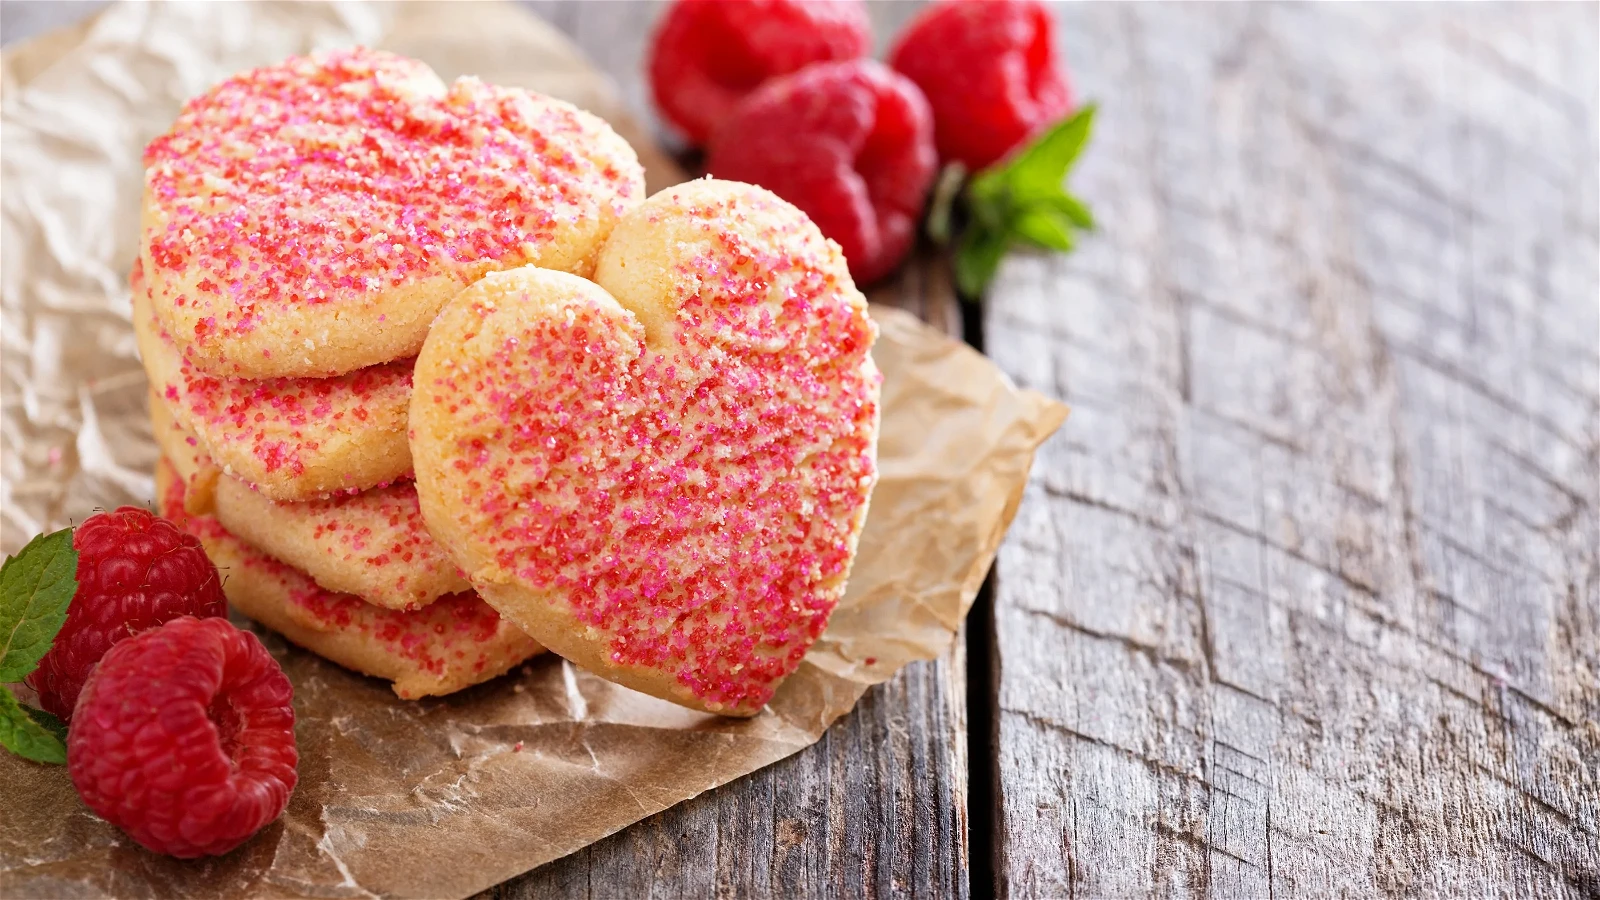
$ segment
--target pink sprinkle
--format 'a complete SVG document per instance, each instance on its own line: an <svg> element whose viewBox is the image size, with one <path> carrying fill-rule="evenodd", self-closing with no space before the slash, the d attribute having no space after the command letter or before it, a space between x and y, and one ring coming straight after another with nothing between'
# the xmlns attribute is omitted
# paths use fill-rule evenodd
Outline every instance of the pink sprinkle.
<svg viewBox="0 0 1600 900"><path fill-rule="evenodd" d="M370 367L332 378L279 378L260 380L221 378L206 373L182 357L179 378L163 387L162 394L177 407L181 419L210 443L213 450L221 443L242 447L270 473L282 470L295 473L327 465L322 442L331 435L345 431L344 422L367 422L375 418L404 420L411 395L412 359ZM136 261L130 276L130 289L136 293L148 290L141 263ZM180 353L152 313L151 326L173 355Z"/></svg>

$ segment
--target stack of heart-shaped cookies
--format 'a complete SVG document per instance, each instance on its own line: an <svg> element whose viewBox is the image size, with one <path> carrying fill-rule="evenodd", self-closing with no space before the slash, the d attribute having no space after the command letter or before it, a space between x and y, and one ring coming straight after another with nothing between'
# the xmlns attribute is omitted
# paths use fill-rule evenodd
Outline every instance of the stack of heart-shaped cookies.
<svg viewBox="0 0 1600 900"><path fill-rule="evenodd" d="M292 61L232 77L188 104L173 128L147 148L141 253L131 280L135 332L151 384L154 430L166 456L161 497L169 514L186 505L214 561L228 566L227 591L238 610L339 663L392 680L401 696L445 693L493 677L538 651L538 645L483 602L422 525L406 433L413 362L434 316L453 295L488 271L533 263L587 275L617 216L643 198L642 172L630 147L596 117L548 98L464 79L447 88L425 65L392 55L357 50Z"/></svg>
<svg viewBox="0 0 1600 900"><path fill-rule="evenodd" d="M727 714L753 715L797 666L841 597L874 480L879 378L868 354L876 332L839 250L797 209L757 187L697 181L646 199L636 155L602 120L553 99L464 78L447 87L422 63L368 50L346 50L235 75L187 105L172 129L147 148L140 259L130 278L134 328L151 387L151 420L164 457L157 474L160 508L198 536L221 569L232 606L294 642L352 669L391 680L402 698L446 693L495 677L546 646L597 674L686 705Z"/></svg>

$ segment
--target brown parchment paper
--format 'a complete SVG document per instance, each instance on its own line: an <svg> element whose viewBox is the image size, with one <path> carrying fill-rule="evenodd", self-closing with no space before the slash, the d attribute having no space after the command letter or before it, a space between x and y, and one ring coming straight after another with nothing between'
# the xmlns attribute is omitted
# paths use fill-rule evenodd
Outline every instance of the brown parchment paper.
<svg viewBox="0 0 1600 900"><path fill-rule="evenodd" d="M555 658L538 659L505 677L448 698L402 702L380 681L359 677L264 635L295 684L301 778L286 815L240 849L219 859L183 863L143 851L80 805L65 771L0 754L0 896L253 897L465 896L559 857L660 810L772 763L812 743L867 690L909 662L943 653L970 604L1019 501L1034 448L1065 419L1065 407L1012 386L985 358L893 309L873 309L883 331L874 355L885 375L879 483L846 596L824 636L762 714L744 722L700 714L617 687ZM554 94L604 115L639 148L655 190L682 177L622 112L615 90L552 27L502 3L116 5L89 21L6 50L0 82L0 282L4 296L0 328L0 546L12 553L34 534L80 520L97 508L150 503L155 450L145 417L145 382L131 336L125 277L136 251L141 148L171 122L183 100L237 70L316 49L362 42L419 57L448 78L469 73Z"/></svg>

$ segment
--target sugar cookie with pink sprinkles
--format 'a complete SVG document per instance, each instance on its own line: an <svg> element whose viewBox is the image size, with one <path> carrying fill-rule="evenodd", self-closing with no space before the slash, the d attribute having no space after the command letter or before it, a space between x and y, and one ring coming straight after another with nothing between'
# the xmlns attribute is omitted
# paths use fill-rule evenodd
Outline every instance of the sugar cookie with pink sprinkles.
<svg viewBox="0 0 1600 900"><path fill-rule="evenodd" d="M185 485L185 507L187 512L194 515L208 515L214 510L216 485L223 476L221 470L200 447L197 439L174 419L166 404L152 387L147 398L153 437L160 452L171 464L177 476Z"/></svg>
<svg viewBox="0 0 1600 900"><path fill-rule="evenodd" d="M353 594L373 605L394 609L417 609L445 595L472 589L456 565L425 529L414 484L409 481L321 501L274 502L240 480L217 472L198 448L198 443L174 422L163 404L153 397L151 407L152 428L161 451L185 485L185 509L192 515L212 515L222 526L254 548L305 572L326 590ZM208 492L197 502L196 490Z"/></svg>
<svg viewBox="0 0 1600 900"><path fill-rule="evenodd" d="M212 375L250 378L334 376L416 355L433 317L445 302L486 271L532 264L589 275L601 244L620 215L644 198L643 174L632 148L601 119L568 104L535 93L464 78L447 87L424 63L387 53L357 48L292 59L230 77L188 103L170 130L146 147L141 253L156 313L191 364Z"/></svg>
<svg viewBox="0 0 1600 900"><path fill-rule="evenodd" d="M593 281L530 267L490 275L456 297L442 312L418 357L410 421L419 498L429 529L459 563L484 599L553 651L609 680L694 708L727 715L755 715L821 634L843 593L876 476L880 376L869 355L877 330L839 252L800 211L762 188L704 179L662 191L622 218L602 251Z"/></svg>
<svg viewBox="0 0 1600 900"><path fill-rule="evenodd" d="M454 562L434 540L423 524L414 483L406 482L327 500L287 503L271 501L237 479L223 476L215 486L215 519L248 545L304 571L327 590L352 594L373 605L393 609L418 609L446 595L472 589Z"/></svg>
<svg viewBox="0 0 1600 900"><path fill-rule="evenodd" d="M409 474L412 464L406 432L412 361L389 363L330 378L280 378L260 380L215 377L196 368L181 354L154 315L137 265L131 279L134 334L153 392L217 467L255 487L270 499L288 501L308 500L373 488Z"/></svg>
<svg viewBox="0 0 1600 900"><path fill-rule="evenodd" d="M350 595L325 590L304 573L252 548L222 527L214 518L186 514L183 483L170 462L162 458L155 475L162 514L196 536L224 576L224 590L232 607L291 641L341 666L392 682L393 691L404 700L448 694L493 679L543 650L537 643L471 592L451 594L420 610L408 612L379 608Z"/></svg>

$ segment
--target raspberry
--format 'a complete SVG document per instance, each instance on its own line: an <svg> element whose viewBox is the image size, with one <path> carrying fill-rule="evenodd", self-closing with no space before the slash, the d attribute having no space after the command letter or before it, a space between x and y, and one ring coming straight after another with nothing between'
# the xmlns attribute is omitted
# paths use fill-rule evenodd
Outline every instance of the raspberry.
<svg viewBox="0 0 1600 900"><path fill-rule="evenodd" d="M994 163L1044 127L1066 116L1072 104L1071 89L1054 49L1053 21L1047 8L1032 0L995 0L991 2L956 2L931 5L907 26L889 55L890 65L916 83L926 95L933 111L937 146L942 159L960 161L974 172Z"/></svg>
<svg viewBox="0 0 1600 900"><path fill-rule="evenodd" d="M825 234L841 245L856 283L865 285L891 272L910 249L936 164L931 118L926 100L913 83L877 62L866 59L814 65L772 81L750 95L718 131L708 152L708 169L715 177L762 185L805 211Z"/></svg>
<svg viewBox="0 0 1600 900"><path fill-rule="evenodd" d="M279 666L253 634L238 629L225 619L180 617L119 643L106 654L85 686L68 739L68 772L84 803L149 850L182 858L224 854L281 814L298 779L291 684Z"/></svg>
<svg viewBox="0 0 1600 900"><path fill-rule="evenodd" d="M744 96L770 78L793 72L811 63L861 57L870 52L870 25L864 3L852 0L680 0L669 9L653 40L648 72L657 103L664 114L695 146L703 145Z"/></svg>
<svg viewBox="0 0 1600 900"><path fill-rule="evenodd" d="M116 642L178 616L225 616L226 604L218 572L194 537L144 509L129 506L91 516L74 530L73 544L79 555L76 571L78 587L52 647L25 681L39 694L41 707L66 722L71 718L79 693L94 666Z"/></svg>

